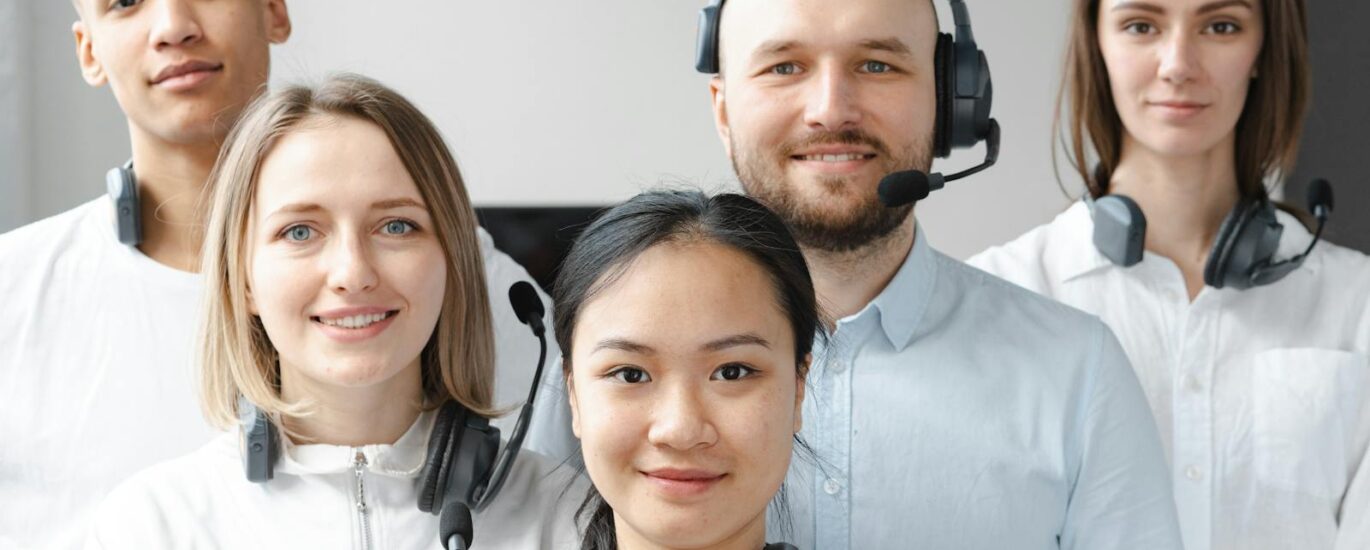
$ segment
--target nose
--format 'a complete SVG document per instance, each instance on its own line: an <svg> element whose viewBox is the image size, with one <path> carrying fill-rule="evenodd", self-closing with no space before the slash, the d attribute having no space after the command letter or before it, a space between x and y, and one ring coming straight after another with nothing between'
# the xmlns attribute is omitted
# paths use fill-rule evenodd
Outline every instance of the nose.
<svg viewBox="0 0 1370 550"><path fill-rule="evenodd" d="M149 37L155 48L160 48L181 46L193 44L203 38L203 30L198 21L197 15L188 0L159 0L147 7L155 9L155 18Z"/></svg>
<svg viewBox="0 0 1370 550"><path fill-rule="evenodd" d="M1191 36L1181 33L1173 33L1162 47L1160 61L1158 69L1159 75L1163 80L1175 85L1180 85L1195 79L1199 68L1199 64L1197 56L1197 45Z"/></svg>
<svg viewBox="0 0 1370 550"><path fill-rule="evenodd" d="M717 442L718 434L711 420L707 417L706 408L701 401L698 390L685 384L680 384L666 392L657 399L652 414L652 425L648 432L648 440L652 445L666 447L677 450L687 450L699 447L709 447Z"/></svg>
<svg viewBox="0 0 1370 550"><path fill-rule="evenodd" d="M329 252L324 258L327 263L328 284L337 294L352 294L366 292L374 289L378 282L378 275L374 267L372 256L363 239L343 237L335 240Z"/></svg>
<svg viewBox="0 0 1370 550"><path fill-rule="evenodd" d="M860 125L862 116L856 98L857 84L851 74L836 64L820 65L815 69L816 73L810 82L810 88L807 92L807 102L805 110L805 123L812 129L818 130L837 131Z"/></svg>

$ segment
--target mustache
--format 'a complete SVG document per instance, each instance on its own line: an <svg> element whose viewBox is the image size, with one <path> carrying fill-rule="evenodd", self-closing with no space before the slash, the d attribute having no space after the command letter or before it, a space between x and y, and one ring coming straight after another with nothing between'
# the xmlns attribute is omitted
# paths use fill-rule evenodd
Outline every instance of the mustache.
<svg viewBox="0 0 1370 550"><path fill-rule="evenodd" d="M868 146L882 156L888 157L889 151L884 142L860 129L848 129L837 131L816 131L800 139L782 144L781 151L785 157L793 156L795 152L805 148L821 145L861 145Z"/></svg>

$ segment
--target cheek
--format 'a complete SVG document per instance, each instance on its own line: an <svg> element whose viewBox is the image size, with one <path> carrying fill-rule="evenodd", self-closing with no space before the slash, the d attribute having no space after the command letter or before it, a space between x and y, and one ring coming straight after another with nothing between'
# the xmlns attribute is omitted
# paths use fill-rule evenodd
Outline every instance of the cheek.
<svg viewBox="0 0 1370 550"><path fill-rule="evenodd" d="M792 449L794 406L795 393L778 387L764 393L743 399L721 400L714 409L718 414L714 415L721 436L737 455L738 465L758 471L757 479L772 480L782 478Z"/></svg>
<svg viewBox="0 0 1370 550"><path fill-rule="evenodd" d="M253 258L249 274L249 287L259 315L268 326L297 315L322 287L322 281L308 261L294 260L265 254Z"/></svg>

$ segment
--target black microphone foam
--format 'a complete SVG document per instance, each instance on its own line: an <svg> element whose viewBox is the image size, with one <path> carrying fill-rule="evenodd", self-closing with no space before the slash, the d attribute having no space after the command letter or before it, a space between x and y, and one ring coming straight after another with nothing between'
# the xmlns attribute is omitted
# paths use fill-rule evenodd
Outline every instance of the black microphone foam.
<svg viewBox="0 0 1370 550"><path fill-rule="evenodd" d="M470 548L473 535L472 516L469 507L454 499L447 502L443 507L440 517L440 539L447 550L464 550Z"/></svg>
<svg viewBox="0 0 1370 550"><path fill-rule="evenodd" d="M897 207L912 203L927 197L931 190L928 175L919 171L911 170L892 173L881 179L878 188L878 195L883 204L888 207Z"/></svg>
<svg viewBox="0 0 1370 550"><path fill-rule="evenodd" d="M1320 208L1324 208L1329 213L1334 209L1334 202L1332 190L1330 184L1327 180L1319 178L1312 181L1308 187L1307 196L1308 207L1311 212L1317 215Z"/></svg>
<svg viewBox="0 0 1370 550"><path fill-rule="evenodd" d="M538 335L543 332L542 318L545 312L543 304L532 284L525 281L518 281L511 286L508 292L511 305L515 312L517 317L521 322L530 326Z"/></svg>

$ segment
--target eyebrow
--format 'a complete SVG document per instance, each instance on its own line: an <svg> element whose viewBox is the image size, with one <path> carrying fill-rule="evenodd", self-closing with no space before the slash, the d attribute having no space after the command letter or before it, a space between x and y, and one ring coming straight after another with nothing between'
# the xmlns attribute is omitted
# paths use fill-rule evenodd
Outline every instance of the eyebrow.
<svg viewBox="0 0 1370 550"><path fill-rule="evenodd" d="M1254 11L1252 5L1246 0L1220 0L1215 2L1211 2L1198 8L1197 13L1201 15L1220 10L1233 6L1244 7L1250 10ZM1116 4L1110 11L1116 11L1132 9L1160 14L1165 14L1165 9L1157 5L1145 2L1135 1L1127 1Z"/></svg>
<svg viewBox="0 0 1370 550"><path fill-rule="evenodd" d="M411 198L405 197L377 201L372 203L371 210L387 210L391 209L409 207L425 209L423 204ZM271 216L284 213L301 213L316 212L324 209L318 204L314 203L298 202L284 205L272 212Z"/></svg>
<svg viewBox="0 0 1370 550"><path fill-rule="evenodd" d="M901 40L897 38L891 37L890 38L865 40L860 43L860 46L865 49L888 52L898 55L907 55L911 54L911 49Z"/></svg>
<svg viewBox="0 0 1370 550"><path fill-rule="evenodd" d="M752 333L744 333L721 338L708 342L701 346L702 351L715 352L739 346L754 345L771 350L770 342L764 338ZM650 346L623 338L610 338L599 341L592 350L591 354L604 350L615 350L644 355L653 355L658 352Z"/></svg>
<svg viewBox="0 0 1370 550"><path fill-rule="evenodd" d="M911 55L911 49L900 39L893 37L877 39L868 39L860 42L859 46L864 49L888 52L898 55ZM772 55L784 53L799 48L800 42L793 40L772 40L763 43L755 49L754 55Z"/></svg>

